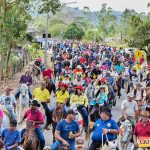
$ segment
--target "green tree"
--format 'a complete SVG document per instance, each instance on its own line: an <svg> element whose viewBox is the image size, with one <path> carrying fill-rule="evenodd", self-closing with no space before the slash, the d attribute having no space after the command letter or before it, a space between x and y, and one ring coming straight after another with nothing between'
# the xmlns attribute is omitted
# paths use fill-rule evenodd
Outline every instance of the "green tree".
<svg viewBox="0 0 150 150"><path fill-rule="evenodd" d="M78 27L76 23L73 22L73 23L69 25L67 30L63 33L63 38L68 39L77 40L81 40L85 33L84 32L82 28Z"/></svg>
<svg viewBox="0 0 150 150"><path fill-rule="evenodd" d="M15 48L17 44L20 44L25 41L27 26L28 26L28 22L31 18L31 16L29 14L29 10L33 7L32 4L32 0L13 0L9 1L5 0L1 0L3 1L0 1L0 49L1 55L2 53L5 58L5 77L8 67L8 65L9 63L12 50L12 48ZM42 0L41 2L40 0L39 11L40 13L51 12L54 14L57 12L60 6L59 0ZM39 0L35 0L38 2L39 2Z"/></svg>
<svg viewBox="0 0 150 150"><path fill-rule="evenodd" d="M102 8L101 9L98 13L99 19L99 24L98 29L100 33L104 38L113 34L114 34L115 30L114 31L116 24L116 16L113 14L112 9L113 8L109 7L107 9L107 4L102 4Z"/></svg>

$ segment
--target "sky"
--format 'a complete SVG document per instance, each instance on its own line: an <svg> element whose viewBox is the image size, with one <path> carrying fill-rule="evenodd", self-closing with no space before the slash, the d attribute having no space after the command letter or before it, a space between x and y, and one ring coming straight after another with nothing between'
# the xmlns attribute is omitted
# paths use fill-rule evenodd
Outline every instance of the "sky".
<svg viewBox="0 0 150 150"><path fill-rule="evenodd" d="M126 9L124 8L133 9L138 12L138 13L143 12L147 13L150 12L150 8L147 8L148 1L149 3L150 1L150 0L60 0L62 3L77 2L77 4L70 4L67 6L72 7L80 7L78 8L83 9L84 6L88 6L89 7L91 11L99 11L101 9L101 5L104 3L107 3L108 7L110 7L114 10L119 11L123 11Z"/></svg>

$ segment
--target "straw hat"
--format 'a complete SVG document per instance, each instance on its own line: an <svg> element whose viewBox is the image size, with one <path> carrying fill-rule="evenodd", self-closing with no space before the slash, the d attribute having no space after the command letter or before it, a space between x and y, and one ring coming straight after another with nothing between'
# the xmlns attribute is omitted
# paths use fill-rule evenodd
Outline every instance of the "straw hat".
<svg viewBox="0 0 150 150"><path fill-rule="evenodd" d="M83 68L79 65L78 64L76 68L78 69L80 69Z"/></svg>
<svg viewBox="0 0 150 150"><path fill-rule="evenodd" d="M11 87L7 85L7 86L4 87L4 90L7 91L12 91L14 89L10 88Z"/></svg>
<svg viewBox="0 0 150 150"><path fill-rule="evenodd" d="M140 115L143 116L149 117L150 115L149 111L142 111Z"/></svg>

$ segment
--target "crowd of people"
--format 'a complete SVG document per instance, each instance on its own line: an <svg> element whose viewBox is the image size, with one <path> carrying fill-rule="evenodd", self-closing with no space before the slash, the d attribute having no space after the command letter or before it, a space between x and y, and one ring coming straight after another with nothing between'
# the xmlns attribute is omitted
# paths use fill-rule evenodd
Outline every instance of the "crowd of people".
<svg viewBox="0 0 150 150"><path fill-rule="evenodd" d="M94 150L99 149L106 144L107 141L115 141L120 132L121 123L127 120L131 123L133 128L132 133L132 141L135 150L139 148L138 137L150 137L150 124L149 120L150 116L150 66L141 50L136 50L132 49L126 50L122 48L119 49L101 44L83 43L79 42L77 43L70 41L60 42L59 40L53 47L53 55L51 59L54 69L47 68L43 67L41 57L35 60L33 70L28 68L20 78L19 82L19 86L14 96L11 92L13 89L9 86L5 86L5 93L0 96L0 101L1 105L0 110L0 115L1 125L3 122L4 114L8 114L10 126L7 128L1 126L1 148L8 149L6 150L16 149L26 141L25 137L29 127L28 124L29 122L33 123L34 129L39 141L40 150L43 150L45 146L45 139L42 125L44 125L44 129L49 130L52 126L53 130L53 143L50 148L53 150L68 150L85 149ZM18 122L17 110L16 108L18 99L21 92L20 88L22 84L28 85L29 105L21 120ZM86 135L92 133L90 146L86 147L82 138L82 127ZM38 69L36 76L42 76L42 81L40 78L40 85L37 84L32 91L33 79L33 71L35 71L35 68ZM121 102L120 110L117 110L119 118L114 117L112 109L120 100ZM22 124L26 119L26 127L20 131L17 128L17 123ZM80 114L82 122L76 116ZM120 149L117 145L115 149ZM136 52L139 51L139 56Z"/></svg>

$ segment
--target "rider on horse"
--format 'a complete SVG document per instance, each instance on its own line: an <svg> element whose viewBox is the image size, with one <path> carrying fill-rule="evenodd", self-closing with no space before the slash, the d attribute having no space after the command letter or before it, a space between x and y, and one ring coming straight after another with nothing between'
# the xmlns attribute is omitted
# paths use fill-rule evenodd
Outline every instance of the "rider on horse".
<svg viewBox="0 0 150 150"><path fill-rule="evenodd" d="M44 116L42 112L37 108L40 107L40 103L39 105L38 101L34 100L31 102L31 108L28 109L25 113L23 118L20 123L20 124L23 123L24 120L27 119L27 122L33 122L35 128L35 132L37 135L40 141L40 149L42 150L44 148L45 144L45 140L42 130L40 129L40 125L43 124L44 124ZM21 137L23 137L23 136L26 131L26 129L23 129L21 132Z"/></svg>
<svg viewBox="0 0 150 150"><path fill-rule="evenodd" d="M137 102L133 100L134 96L133 93L128 93L127 96L127 100L124 100L121 105L122 116L119 120L119 121L130 120L131 124L132 122L133 127L138 119L138 107Z"/></svg>
<svg viewBox="0 0 150 150"><path fill-rule="evenodd" d="M20 85L24 83L28 85L28 86L31 85L32 85L32 78L30 74L29 73L29 69L26 69L25 72L25 74L21 76L20 81L19 79L19 83ZM16 94L15 95L16 99L19 97L20 93L20 86L17 90ZM29 92L29 98L32 99L32 96L30 88L28 88Z"/></svg>
<svg viewBox="0 0 150 150"><path fill-rule="evenodd" d="M48 106L48 103L50 103L50 94L48 90L46 88L46 83L45 81L41 81L41 87L37 88L34 89L33 94L33 98L39 101L43 107L45 112L47 123L46 121L46 125L45 129L50 130L48 126L51 124L51 112Z"/></svg>
<svg viewBox="0 0 150 150"><path fill-rule="evenodd" d="M10 127L3 130L2 135L2 137L1 135L3 142L4 140L4 144L6 148L6 150L18 149L17 148L18 146L21 141L21 136L20 131L19 131L15 128L17 128L17 121L13 119L11 120L10 121Z"/></svg>

